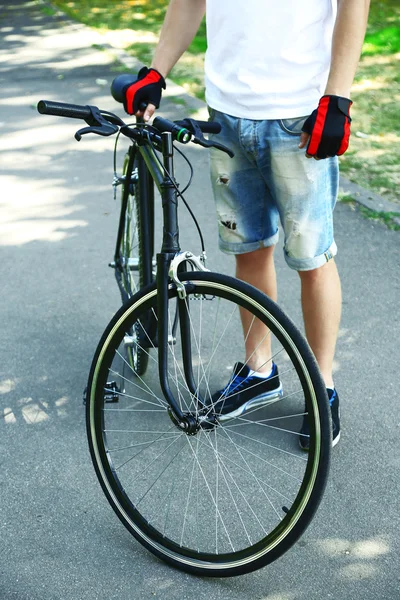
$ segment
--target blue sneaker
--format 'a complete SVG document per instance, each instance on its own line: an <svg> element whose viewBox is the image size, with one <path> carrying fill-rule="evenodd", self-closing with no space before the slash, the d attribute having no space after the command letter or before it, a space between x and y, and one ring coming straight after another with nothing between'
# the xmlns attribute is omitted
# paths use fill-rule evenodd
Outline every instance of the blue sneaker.
<svg viewBox="0 0 400 600"><path fill-rule="evenodd" d="M339 442L340 436L340 420L339 397L336 390L327 388L327 391L331 409L332 425L332 448ZM305 414L299 436L299 443L302 450L307 451L309 450L310 442L310 431L307 416Z"/></svg>
<svg viewBox="0 0 400 600"><path fill-rule="evenodd" d="M231 419L239 416L251 408L262 406L279 400L282 396L282 386L280 382L278 370L277 366L273 363L271 375L267 378L261 378L254 375L250 375L250 370L248 366L239 362L235 365L233 373L227 385L221 390L213 394L209 407L213 406L214 413L217 415L220 421Z"/></svg>

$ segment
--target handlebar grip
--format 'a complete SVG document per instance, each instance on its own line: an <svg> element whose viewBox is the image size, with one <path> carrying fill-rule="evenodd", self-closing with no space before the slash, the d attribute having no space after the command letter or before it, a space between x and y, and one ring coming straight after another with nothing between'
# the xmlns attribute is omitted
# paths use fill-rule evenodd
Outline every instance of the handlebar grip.
<svg viewBox="0 0 400 600"><path fill-rule="evenodd" d="M65 103L49 101L45 100L40 100L37 106L37 109L39 113L43 114L66 117L80 119L84 120L91 117L91 111L88 106L84 106Z"/></svg>
<svg viewBox="0 0 400 600"><path fill-rule="evenodd" d="M196 123L199 127L203 133L217 134L221 132L221 126L218 122L210 121L200 121L196 120ZM185 120L176 121L175 123L180 126L186 128L193 133L195 133L191 124L190 119L183 119Z"/></svg>
<svg viewBox="0 0 400 600"><path fill-rule="evenodd" d="M197 121L198 124L203 133L219 134L221 131L221 127L220 123L212 121Z"/></svg>

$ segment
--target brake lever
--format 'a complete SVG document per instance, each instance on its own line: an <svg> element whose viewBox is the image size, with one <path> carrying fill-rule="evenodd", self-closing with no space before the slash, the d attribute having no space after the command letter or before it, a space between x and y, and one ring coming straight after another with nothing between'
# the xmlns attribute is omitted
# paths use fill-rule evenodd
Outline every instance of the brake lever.
<svg viewBox="0 0 400 600"><path fill-rule="evenodd" d="M93 133L104 136L108 136L112 135L118 131L118 126L107 121L101 114L99 109L95 106L88 106L92 115L85 120L89 127L84 128L79 130L75 133L75 139L79 142L84 134Z"/></svg>
<svg viewBox="0 0 400 600"><path fill-rule="evenodd" d="M213 147L228 154L229 158L234 158L235 155L233 151L227 147L223 145L218 142L212 142L206 141L205 147L209 148Z"/></svg>
<svg viewBox="0 0 400 600"><path fill-rule="evenodd" d="M194 143L203 146L201 147L209 148L213 147L222 151L226 153L232 158L234 157L234 152L225 146L217 142L211 142L207 140L204 138L199 140L196 136L193 136L192 141Z"/></svg>

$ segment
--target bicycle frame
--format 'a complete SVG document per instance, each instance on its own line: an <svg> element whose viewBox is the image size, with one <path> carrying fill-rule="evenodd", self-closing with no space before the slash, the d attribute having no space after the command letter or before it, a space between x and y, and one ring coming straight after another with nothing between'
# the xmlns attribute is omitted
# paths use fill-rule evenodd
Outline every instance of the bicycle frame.
<svg viewBox="0 0 400 600"><path fill-rule="evenodd" d="M204 407L204 402L199 396L192 369L190 322L185 287L178 281L178 272L182 271L184 264L189 261L197 270L206 270L201 262L189 252L182 254L179 241L178 212L178 195L174 178L173 141L171 133L165 132L162 136L162 145L163 167L160 163L150 142L136 143L130 155L127 176L131 176L135 154L137 159L141 201L141 206L144 210L145 218L149 219L149 205L146 201L151 193L154 199L153 181L161 195L163 214L163 237L161 251L157 255L157 329L159 376L162 391L172 411L171 416L183 430L187 431L196 427L196 420L190 415L184 413L179 406L170 388L168 377L168 313L169 291L172 279L178 290L178 315L181 331L182 356L186 381L189 391L195 397L200 408ZM117 244L118 250L122 232L122 222L120 222ZM125 185L127 191L124 195L125 209L130 185ZM148 280L152 281L150 272ZM124 209L123 204L121 214Z"/></svg>

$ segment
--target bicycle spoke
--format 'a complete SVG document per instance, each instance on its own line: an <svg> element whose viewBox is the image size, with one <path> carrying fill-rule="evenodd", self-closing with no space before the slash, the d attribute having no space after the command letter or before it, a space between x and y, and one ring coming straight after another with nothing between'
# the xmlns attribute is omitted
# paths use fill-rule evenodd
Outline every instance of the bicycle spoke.
<svg viewBox="0 0 400 600"><path fill-rule="evenodd" d="M201 474L203 478L213 504L218 514L218 516L222 524L230 544L233 551L234 551L234 547L231 541L229 534L227 530L223 519L220 513L214 497L202 467L196 456L195 455L195 459L198 465ZM189 446L192 450L192 448L189 441L188 442Z"/></svg>
<svg viewBox="0 0 400 600"><path fill-rule="evenodd" d="M140 388L141 387L132 380L130 383L131 383L137 387L138 387L144 391L154 397L157 398L153 391L150 388L143 379L142 377L138 376L139 380L144 384L145 389ZM119 351L117 350L116 354L120 357L123 362L130 368L132 367L129 364Z"/></svg>
<svg viewBox="0 0 400 600"><path fill-rule="evenodd" d="M155 462L165 453L167 449L175 443L178 438L175 438L167 447L167 448L158 454L151 462L146 464L146 465L140 473L134 478L136 479L141 475ZM115 467L116 472L117 471L127 464L136 457L136 455L132 457L131 457L123 463L121 464L117 467ZM139 432L142 433L144 432Z"/></svg>
<svg viewBox="0 0 400 600"><path fill-rule="evenodd" d="M219 455L219 459L223 467L226 471L235 487L244 501L250 511L262 529L264 534L267 533L261 522L247 499L230 472L226 465L221 458L224 458L224 455L220 453ZM246 536L250 543L251 543L250 537L248 533L247 529L244 524L241 513L237 508L237 505L230 487L224 476L229 492L236 508L241 522L245 531Z"/></svg>
<svg viewBox="0 0 400 600"><path fill-rule="evenodd" d="M241 427L252 424L253 425L257 425L262 423L267 422L285 419L302 417L308 414L307 412L298 413L286 415L282 415L265 419L259 419L256 421L251 421L242 417L236 418L242 420L246 422L240 423L236 423L230 424L229 422L225 424L225 427L230 429L238 427ZM260 410L265 407L261 406L251 411L246 411L246 417L247 417L258 410Z"/></svg>
<svg viewBox="0 0 400 600"><path fill-rule="evenodd" d="M187 497L185 510L182 527L182 531L180 541L180 543L181 547L183 543L184 531L187 517L191 491L193 479L195 465L196 463L194 459L192 469L189 486L189 489L187 493Z"/></svg>
<svg viewBox="0 0 400 600"><path fill-rule="evenodd" d="M163 398L158 397L152 392L152 396L158 400L158 403L150 401L141 397L135 396L122 392L105 387L104 390L106 392L116 394L124 398L129 398L135 400L158 407L166 407L167 403ZM148 390L146 390L137 385L134 381L131 381L124 378L127 382L131 383L137 387L144 392L149 394ZM109 371L113 374L118 375L115 371ZM102 409L105 410L119 410L117 409Z"/></svg>
<svg viewBox="0 0 400 600"><path fill-rule="evenodd" d="M260 490L262 491L264 495L271 507L275 512L279 519L282 519L279 513L274 506L271 500L262 487L259 482L253 471L244 457L241 450L247 451L248 453L253 454L258 458L255 454L245 448L239 447L239 445L234 442L233 443L235 447L243 461L246 465L258 485ZM224 432L228 437L230 437L228 433ZM268 464L268 461L263 461Z"/></svg>
<svg viewBox="0 0 400 600"><path fill-rule="evenodd" d="M118 448L109 448L108 451L110 453L116 452L123 451L141 446L147 446L151 444L155 443L158 441L164 441L169 438L174 438L182 434L176 433L172 433L172 434L168 436L168 438L162 437L164 438L159 438L156 440L138 443Z"/></svg>
<svg viewBox="0 0 400 600"><path fill-rule="evenodd" d="M161 472L156 478L139 500L137 500L136 505L136 506L140 506L139 505L153 488L162 476L167 470L170 465L174 462L176 458L182 451L184 447L184 445L182 445L182 446L169 461L167 464Z"/></svg>
<svg viewBox="0 0 400 600"><path fill-rule="evenodd" d="M225 429L230 429L230 432L241 437L245 438L249 440L268 447L293 457L297 459L302 461L307 462L307 458L299 454L295 454L295 453L284 450L278 447L245 435L235 430L231 430L229 427L225 427Z"/></svg>

